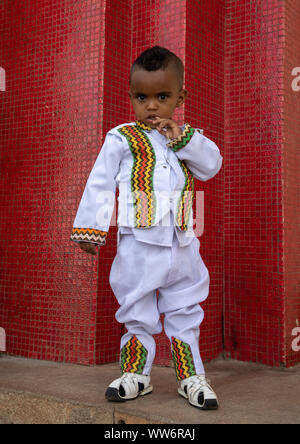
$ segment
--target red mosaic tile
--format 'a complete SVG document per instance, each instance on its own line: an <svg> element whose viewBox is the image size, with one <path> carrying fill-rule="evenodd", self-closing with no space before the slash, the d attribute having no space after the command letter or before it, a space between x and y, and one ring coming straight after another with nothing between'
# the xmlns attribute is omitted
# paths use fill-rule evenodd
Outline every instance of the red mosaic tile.
<svg viewBox="0 0 300 444"><path fill-rule="evenodd" d="M75 2L70 0L28 0L22 3L3 0L0 4L0 65L5 71L5 92L0 81L0 205L1 252L0 281L0 328L6 331L7 353L33 358L87 364L99 364L117 361L123 327L116 322L114 316L117 305L107 279L116 248L116 228L111 226L108 244L101 249L98 258L83 254L69 239L73 220L89 173L101 148L106 133L110 128L134 118L128 97L129 70L132 62L142 50L157 44L167 47L183 59L186 68L185 84L189 93L185 105L175 116L179 123L187 122L204 129L205 134L217 143L224 158L223 168L215 178L205 183L197 182L196 191L204 191L204 233L200 238L202 256L209 270L211 279L210 296L203 306L206 316L201 327L201 352L204 360L211 360L223 353L232 358L269 364L291 366L300 361L296 329L300 326L299 231L299 139L300 91L292 87L293 71L299 64L299 42L300 6L298 0L257 0L174 0L88 0ZM171 359L170 346L165 334L157 335L157 364L169 365Z"/></svg>

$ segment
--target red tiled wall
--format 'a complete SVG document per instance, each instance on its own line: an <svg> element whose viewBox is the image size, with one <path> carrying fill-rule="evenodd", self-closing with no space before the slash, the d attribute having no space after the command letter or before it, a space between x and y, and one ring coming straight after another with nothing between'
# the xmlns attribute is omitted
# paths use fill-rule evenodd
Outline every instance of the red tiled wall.
<svg viewBox="0 0 300 444"><path fill-rule="evenodd" d="M6 92L0 92L0 206L1 251L0 268L0 327L6 329L8 353L34 358L89 364L110 362L118 360L119 340L124 328L116 323L114 316L117 306L108 283L109 269L115 253L116 227L111 227L108 242L97 257L88 256L69 240L70 231L86 181L108 129L133 117L127 93L129 68L136 56L144 49L155 44L167 46L182 58L186 66L186 86L189 92L186 105L175 115L179 122L187 121L204 129L206 135L216 141L224 157L223 168L217 177L206 183L197 183L197 191L204 191L205 209L201 253L210 271L211 281L210 297L204 305L205 317L201 330L201 349L204 360L212 359L222 352L222 337L224 333L226 354L237 359L257 361L273 365L291 365L299 361L300 352L291 351L291 332L299 318L299 246L298 199L299 93L291 90L291 69L299 64L299 45L296 37L299 24L299 6L296 0L209 0L78 0L47 0L19 2L4 0L0 3L0 64L6 71ZM171 357L167 338L162 334L157 336L157 364L169 364Z"/></svg>
<svg viewBox="0 0 300 444"><path fill-rule="evenodd" d="M300 200L300 100L300 41L299 37L300 19L300 2L296 0L286 0L284 23L285 46L284 51L284 78L283 93L284 97L283 130L284 142L282 156L283 175L284 225L283 247L284 255L284 287L285 315L284 319L285 325L285 351L284 360L289 367L300 361L300 327L300 222L299 216ZM297 74L291 74L296 67Z"/></svg>
<svg viewBox="0 0 300 444"><path fill-rule="evenodd" d="M282 104L283 32L283 2L275 1L228 1L226 5L225 101L225 146L226 158L224 166L225 185L224 194L224 260L225 340L226 352L230 356L240 360L261 362L272 365L279 365L283 357L284 303L282 233L282 187L281 176L282 158Z"/></svg>
<svg viewBox="0 0 300 444"><path fill-rule="evenodd" d="M104 22L104 1L99 1L27 0L21 3L3 0L1 4L0 25L0 64L6 71L6 92L0 93L1 182L0 193L1 260L0 267L0 324L7 332L7 349L9 353L34 358L83 363L94 363L95 322L97 303L97 262L94 257L81 254L69 240L70 230L88 172L93 165L101 140L102 107L98 105L103 86Z"/></svg>
<svg viewBox="0 0 300 444"><path fill-rule="evenodd" d="M277 366L281 364L288 366L300 361L300 350L292 351L292 331L300 322L299 250L300 240L298 212L299 204L299 124L300 92L293 91L291 87L293 68L299 66L300 51L298 33L300 22L300 4L296 1L228 1L226 5L225 109L225 153L224 248L225 283L224 290L225 314L225 348L228 355L241 360L254 361Z"/></svg>

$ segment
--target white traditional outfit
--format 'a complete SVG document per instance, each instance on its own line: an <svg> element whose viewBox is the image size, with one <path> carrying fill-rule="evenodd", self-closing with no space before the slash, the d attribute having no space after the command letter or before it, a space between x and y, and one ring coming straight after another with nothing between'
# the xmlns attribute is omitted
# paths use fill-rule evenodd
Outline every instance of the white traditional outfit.
<svg viewBox="0 0 300 444"><path fill-rule="evenodd" d="M209 290L209 273L199 253L199 241L193 232L193 217L194 177L204 182L217 174L222 164L222 157L216 144L186 123L182 128L182 134L172 141L139 121L117 126L109 131L86 184L73 226L71 238L75 242L84 241L104 245L108 233L114 206L116 188L119 187L118 208L118 248L110 273L110 285L120 305L115 317L120 323L124 323L128 331L121 339L120 361L122 372L130 372L149 376L155 353L155 342L152 335L161 332L160 314L164 313L164 329L170 340L177 378L178 380L205 373L199 351L199 327L203 319L203 311L199 304L207 298Z"/></svg>

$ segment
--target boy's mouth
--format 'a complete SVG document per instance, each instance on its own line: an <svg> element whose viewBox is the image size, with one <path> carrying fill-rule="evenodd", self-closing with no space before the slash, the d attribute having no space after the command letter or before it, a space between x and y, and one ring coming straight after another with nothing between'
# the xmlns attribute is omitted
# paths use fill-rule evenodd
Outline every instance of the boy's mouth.
<svg viewBox="0 0 300 444"><path fill-rule="evenodd" d="M147 116L146 120L152 123L156 122L154 121L159 117L156 115L151 115Z"/></svg>

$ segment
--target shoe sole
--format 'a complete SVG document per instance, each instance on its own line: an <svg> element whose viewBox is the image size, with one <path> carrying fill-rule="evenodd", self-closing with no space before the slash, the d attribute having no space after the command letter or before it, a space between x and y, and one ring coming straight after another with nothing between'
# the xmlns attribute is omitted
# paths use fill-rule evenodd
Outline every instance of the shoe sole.
<svg viewBox="0 0 300 444"><path fill-rule="evenodd" d="M180 389L178 389L178 393L183 397L188 400L189 404L199 409L204 410L217 410L219 406L218 407L218 403L217 399L206 399L203 405L193 404L195 403L190 402L186 393Z"/></svg>
<svg viewBox="0 0 300 444"><path fill-rule="evenodd" d="M139 396L143 396L151 393L153 389L153 386L149 385L151 386L149 386L137 394L138 395L132 398L122 398L119 394L119 392L117 388L108 387L107 391L106 389L105 397L108 401L119 402L125 402L129 400L133 400L139 397Z"/></svg>

